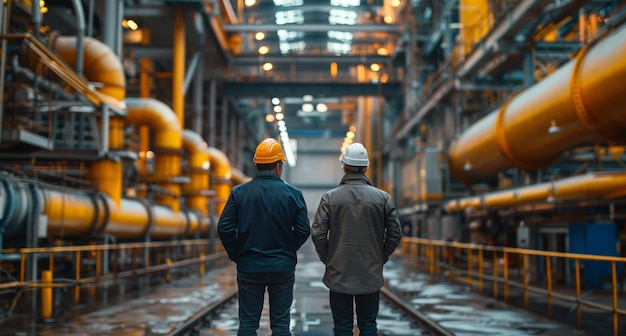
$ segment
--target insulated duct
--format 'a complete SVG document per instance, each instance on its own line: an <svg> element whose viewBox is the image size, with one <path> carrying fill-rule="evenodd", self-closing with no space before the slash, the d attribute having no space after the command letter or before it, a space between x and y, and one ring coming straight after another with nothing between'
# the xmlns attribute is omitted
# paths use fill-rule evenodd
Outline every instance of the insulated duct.
<svg viewBox="0 0 626 336"><path fill-rule="evenodd" d="M589 49L583 48L574 59L537 84L511 96L501 107L470 127L453 142L449 151L449 160L451 171L458 180L468 184L491 177L508 168L515 167L525 170L535 170L547 167L559 159L563 152L584 144L604 142L619 144L626 144L626 106L623 102L626 92L626 58L614 56L626 54L626 27L622 27Z"/></svg>

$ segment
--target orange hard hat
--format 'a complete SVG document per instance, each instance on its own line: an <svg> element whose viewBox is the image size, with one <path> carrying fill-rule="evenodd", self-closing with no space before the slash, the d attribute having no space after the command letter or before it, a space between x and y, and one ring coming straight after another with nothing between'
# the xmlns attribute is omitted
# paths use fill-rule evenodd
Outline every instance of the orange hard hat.
<svg viewBox="0 0 626 336"><path fill-rule="evenodd" d="M271 138L266 138L256 148L253 160L255 164L270 164L279 161L286 161L283 151L282 147L275 139Z"/></svg>

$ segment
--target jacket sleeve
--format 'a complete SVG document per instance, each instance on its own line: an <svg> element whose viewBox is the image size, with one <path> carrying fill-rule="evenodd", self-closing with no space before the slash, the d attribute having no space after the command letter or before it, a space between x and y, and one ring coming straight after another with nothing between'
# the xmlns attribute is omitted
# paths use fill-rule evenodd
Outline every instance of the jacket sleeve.
<svg viewBox="0 0 626 336"><path fill-rule="evenodd" d="M316 249L319 259L326 264L326 260L328 248L328 236L330 221L328 193L322 196L311 226L311 237Z"/></svg>
<svg viewBox="0 0 626 336"><path fill-rule="evenodd" d="M384 245L385 261L388 260L389 256L393 253L400 243L402 234L401 226L397 214L395 206L391 201L391 199L388 195L386 208L385 229L385 243Z"/></svg>
<svg viewBox="0 0 626 336"><path fill-rule="evenodd" d="M231 261L237 262L237 244L238 214L237 205L232 193L231 193L223 210L218 223L218 234L223 245Z"/></svg>
<svg viewBox="0 0 626 336"><path fill-rule="evenodd" d="M308 216L308 212L304 198L301 192L298 192L298 206L295 225L294 226L294 236L296 244L296 250L300 248L306 241L310 235L310 224Z"/></svg>

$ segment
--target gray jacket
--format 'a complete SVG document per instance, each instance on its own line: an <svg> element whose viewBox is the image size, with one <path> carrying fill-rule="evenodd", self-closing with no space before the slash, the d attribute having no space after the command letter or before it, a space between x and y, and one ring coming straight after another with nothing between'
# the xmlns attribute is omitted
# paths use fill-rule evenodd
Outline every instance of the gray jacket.
<svg viewBox="0 0 626 336"><path fill-rule="evenodd" d="M312 223L311 236L319 258L327 267L322 281L331 291L351 295L369 294L377 291L384 285L383 266L399 244L401 239L401 226L389 193L372 186L365 174L349 173L343 177L340 186L325 193L322 197Z"/></svg>

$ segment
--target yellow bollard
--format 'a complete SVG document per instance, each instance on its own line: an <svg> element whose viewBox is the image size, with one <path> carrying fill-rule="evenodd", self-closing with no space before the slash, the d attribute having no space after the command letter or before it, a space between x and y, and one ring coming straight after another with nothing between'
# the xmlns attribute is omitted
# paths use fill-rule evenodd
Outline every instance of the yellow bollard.
<svg viewBox="0 0 626 336"><path fill-rule="evenodd" d="M53 291L51 286L52 282L52 278L53 276L52 271L42 271L42 284L43 286L41 290L41 316L44 321L51 319L52 315L52 299Z"/></svg>
<svg viewBox="0 0 626 336"><path fill-rule="evenodd" d="M205 273L205 265L204 261L202 261L199 263L199 267L198 271L200 276L203 276ZM200 252L199 257L200 259L204 258L205 254L202 252Z"/></svg>
<svg viewBox="0 0 626 336"><path fill-rule="evenodd" d="M168 269L166 273L165 278L166 282L170 282L172 277L169 268ZM166 264L169 266L171 266L172 262L170 258L167 258L166 260Z"/></svg>

